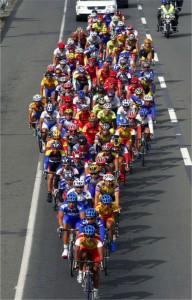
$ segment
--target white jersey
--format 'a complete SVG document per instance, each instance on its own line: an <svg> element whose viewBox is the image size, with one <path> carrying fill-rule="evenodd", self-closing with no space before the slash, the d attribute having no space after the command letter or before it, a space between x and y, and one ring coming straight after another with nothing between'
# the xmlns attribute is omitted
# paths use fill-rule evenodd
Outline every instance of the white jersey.
<svg viewBox="0 0 192 300"><path fill-rule="evenodd" d="M121 102L120 104L120 100L119 97L115 96L114 96L112 101L110 101L109 97L106 95L104 98L104 99L106 102L111 104L112 105L112 109L114 109L120 106Z"/></svg>
<svg viewBox="0 0 192 300"><path fill-rule="evenodd" d="M57 70L58 68L61 69L62 73L66 75L69 75L67 74L71 71L69 66L67 64L62 68L60 64L59 63L56 67Z"/></svg>
<svg viewBox="0 0 192 300"><path fill-rule="evenodd" d="M61 118L60 117L59 112L55 110L52 114L53 115L50 115L46 112L48 111L43 111L41 115L41 118L45 119L44 120L43 122L49 125L51 125L57 123L57 119Z"/></svg>
<svg viewBox="0 0 192 300"><path fill-rule="evenodd" d="M67 195L72 192L75 192L77 196L77 201L82 202L80 203L85 204L85 201L86 203L88 199L92 199L92 197L89 191L87 190L83 190L79 195L75 190L75 188L70 189L67 193Z"/></svg>
<svg viewBox="0 0 192 300"><path fill-rule="evenodd" d="M82 103L79 99L77 95L73 100L73 104L77 105L77 111L80 111L81 109L81 104L86 104L87 104L89 108L90 106L90 98L86 96L85 97L84 102Z"/></svg>
<svg viewBox="0 0 192 300"><path fill-rule="evenodd" d="M143 119L141 118L140 114L137 114L136 119L137 120L142 124L140 125L147 125L148 123L149 129L151 134L154 134L153 123L152 119L149 114L148 116L147 114L147 118Z"/></svg>
<svg viewBox="0 0 192 300"><path fill-rule="evenodd" d="M128 110L124 110L123 106L120 106L117 111L117 115L120 115L120 120L127 118L128 113L132 111L135 112L135 110L131 105Z"/></svg>
<svg viewBox="0 0 192 300"><path fill-rule="evenodd" d="M56 56L59 60L66 59L66 49L65 49L62 51L61 52L59 48L56 48L53 53L55 56L56 54Z"/></svg>

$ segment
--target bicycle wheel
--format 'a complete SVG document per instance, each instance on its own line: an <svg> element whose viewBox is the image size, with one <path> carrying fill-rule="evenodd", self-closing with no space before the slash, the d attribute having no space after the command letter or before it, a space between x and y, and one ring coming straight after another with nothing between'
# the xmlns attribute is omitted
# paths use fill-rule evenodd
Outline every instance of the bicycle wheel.
<svg viewBox="0 0 192 300"><path fill-rule="evenodd" d="M73 242L70 242L69 247L69 253L68 257L70 261L70 276L73 277L74 275L74 262L73 247Z"/></svg>
<svg viewBox="0 0 192 300"><path fill-rule="evenodd" d="M86 298L87 300L91 300L92 298L92 292L93 294L92 287L92 280L90 272L87 272L85 279L85 288Z"/></svg>
<svg viewBox="0 0 192 300"><path fill-rule="evenodd" d="M108 260L110 256L109 243L108 241L104 246L104 254L103 261L104 273L106 277L108 274Z"/></svg>

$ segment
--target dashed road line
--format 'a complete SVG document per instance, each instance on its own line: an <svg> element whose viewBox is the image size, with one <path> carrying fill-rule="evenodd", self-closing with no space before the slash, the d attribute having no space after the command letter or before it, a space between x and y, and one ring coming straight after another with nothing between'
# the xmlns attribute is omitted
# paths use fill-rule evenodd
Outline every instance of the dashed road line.
<svg viewBox="0 0 192 300"><path fill-rule="evenodd" d="M168 108L169 115L171 120L171 122L178 122L176 114L173 108Z"/></svg>
<svg viewBox="0 0 192 300"><path fill-rule="evenodd" d="M152 39L152 38L150 34L146 34L147 39L153 40Z"/></svg>
<svg viewBox="0 0 192 300"><path fill-rule="evenodd" d="M142 24L147 24L146 21L146 19L142 17L141 20Z"/></svg>
<svg viewBox="0 0 192 300"><path fill-rule="evenodd" d="M164 77L160 76L158 77L160 84L161 88L166 88L167 87L165 82Z"/></svg>
<svg viewBox="0 0 192 300"><path fill-rule="evenodd" d="M192 162L187 148L186 147L184 148L180 148L181 153L184 161L185 166L192 166Z"/></svg>
<svg viewBox="0 0 192 300"><path fill-rule="evenodd" d="M142 5L138 5L138 10L142 10Z"/></svg>
<svg viewBox="0 0 192 300"><path fill-rule="evenodd" d="M157 63L159 60L157 54L158 53L154 53L154 59Z"/></svg>

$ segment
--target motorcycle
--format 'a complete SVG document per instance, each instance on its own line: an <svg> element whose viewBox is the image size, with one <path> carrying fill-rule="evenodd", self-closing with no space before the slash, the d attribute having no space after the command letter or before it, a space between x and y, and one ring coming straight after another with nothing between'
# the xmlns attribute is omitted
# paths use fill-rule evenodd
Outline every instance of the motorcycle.
<svg viewBox="0 0 192 300"><path fill-rule="evenodd" d="M174 19L175 21L175 16L171 14L167 14L161 17L161 25L158 25L158 31L162 31L162 32L166 38L169 38L171 34L175 33L176 31L177 33L177 26L174 26L173 23Z"/></svg>

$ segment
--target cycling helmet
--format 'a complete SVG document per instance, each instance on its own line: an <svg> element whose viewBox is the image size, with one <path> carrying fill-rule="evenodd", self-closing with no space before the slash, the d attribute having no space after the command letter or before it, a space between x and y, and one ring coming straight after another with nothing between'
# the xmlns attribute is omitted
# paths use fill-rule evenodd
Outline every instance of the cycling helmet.
<svg viewBox="0 0 192 300"><path fill-rule="evenodd" d="M54 130L52 133L53 138L60 138L61 135L59 130Z"/></svg>
<svg viewBox="0 0 192 300"><path fill-rule="evenodd" d="M96 164L99 166L106 164L106 158L103 156L97 156L95 160Z"/></svg>
<svg viewBox="0 0 192 300"><path fill-rule="evenodd" d="M149 102L153 101L153 97L150 95L145 95L143 98L144 101L149 101Z"/></svg>
<svg viewBox="0 0 192 300"><path fill-rule="evenodd" d="M162 0L161 2L164 6L167 2L167 0Z"/></svg>
<svg viewBox="0 0 192 300"><path fill-rule="evenodd" d="M76 187L83 187L84 185L84 181L80 179L76 178L73 183L73 186Z"/></svg>
<svg viewBox="0 0 192 300"><path fill-rule="evenodd" d="M64 82L65 83L69 80L65 77L63 76L59 78L58 79L58 80L60 83Z"/></svg>
<svg viewBox="0 0 192 300"><path fill-rule="evenodd" d="M129 53L125 51L123 51L120 55L120 57L124 57L122 58L127 59L129 58Z"/></svg>
<svg viewBox="0 0 192 300"><path fill-rule="evenodd" d="M75 54L74 53L70 53L68 57L70 60L75 59Z"/></svg>
<svg viewBox="0 0 192 300"><path fill-rule="evenodd" d="M106 62L110 62L111 64L112 60L112 57L111 56L107 56L105 60Z"/></svg>
<svg viewBox="0 0 192 300"><path fill-rule="evenodd" d="M64 179L67 180L74 179L74 173L72 171L68 170L66 170L64 174Z"/></svg>
<svg viewBox="0 0 192 300"><path fill-rule="evenodd" d="M150 67L150 65L148 61L146 61L143 63L143 67L146 68Z"/></svg>
<svg viewBox="0 0 192 300"><path fill-rule="evenodd" d="M82 54L84 53L84 49L82 48L77 48L75 51L77 52L75 53Z"/></svg>
<svg viewBox="0 0 192 300"><path fill-rule="evenodd" d="M74 192L69 192L71 193L67 194L66 198L66 202L77 202L77 194Z"/></svg>
<svg viewBox="0 0 192 300"><path fill-rule="evenodd" d="M71 159L68 157L64 157L61 162L62 165L69 164L70 166L71 162Z"/></svg>
<svg viewBox="0 0 192 300"><path fill-rule="evenodd" d="M148 112L149 111L145 108L141 108L139 112L141 116L147 116Z"/></svg>
<svg viewBox="0 0 192 300"><path fill-rule="evenodd" d="M86 145L87 143L87 138L83 135L81 135L78 140L80 145Z"/></svg>
<svg viewBox="0 0 192 300"><path fill-rule="evenodd" d="M128 114L128 118L131 119L135 119L136 117L136 113L134 111L130 111Z"/></svg>
<svg viewBox="0 0 192 300"><path fill-rule="evenodd" d="M109 90L107 94L108 97L114 97L115 96L115 92L113 90Z"/></svg>
<svg viewBox="0 0 192 300"><path fill-rule="evenodd" d="M134 34L130 34L129 37L130 42L131 41L135 39L135 35Z"/></svg>
<svg viewBox="0 0 192 300"><path fill-rule="evenodd" d="M119 61L120 65L126 65L126 60L123 56L122 59L121 57Z"/></svg>
<svg viewBox="0 0 192 300"><path fill-rule="evenodd" d="M55 149L53 148L57 149L61 149L61 144L57 141L53 141L53 143L51 145L51 149Z"/></svg>
<svg viewBox="0 0 192 300"><path fill-rule="evenodd" d="M115 177L111 174L106 174L103 176L103 180L110 181L114 181L115 179Z"/></svg>
<svg viewBox="0 0 192 300"><path fill-rule="evenodd" d="M112 197L111 196L107 194L103 194L100 199L101 203L106 205L111 203L112 201Z"/></svg>
<svg viewBox="0 0 192 300"><path fill-rule="evenodd" d="M119 18L117 16L113 16L112 19L113 22L118 22Z"/></svg>
<svg viewBox="0 0 192 300"><path fill-rule="evenodd" d="M110 125L107 123L103 123L105 124L101 124L100 127L102 130L109 130L110 129Z"/></svg>
<svg viewBox="0 0 192 300"><path fill-rule="evenodd" d="M114 147L119 147L121 143L119 138L116 138L111 141Z"/></svg>
<svg viewBox="0 0 192 300"><path fill-rule="evenodd" d="M103 109L111 109L112 107L111 103L106 103L103 105Z"/></svg>
<svg viewBox="0 0 192 300"><path fill-rule="evenodd" d="M105 92L104 88L101 86L99 86L97 90L99 92L97 93L101 93L104 94Z"/></svg>
<svg viewBox="0 0 192 300"><path fill-rule="evenodd" d="M91 34L91 37L96 37L97 36L97 32L93 31Z"/></svg>
<svg viewBox="0 0 192 300"><path fill-rule="evenodd" d="M64 88L68 89L66 88L72 88L72 85L70 81L69 81L64 84Z"/></svg>
<svg viewBox="0 0 192 300"><path fill-rule="evenodd" d="M97 213L95 209L93 208L88 208L85 213L85 216L89 218L94 217L98 216L97 215Z"/></svg>
<svg viewBox="0 0 192 300"><path fill-rule="evenodd" d="M33 96L33 100L34 102L38 102L42 100L42 96L39 94L37 94Z"/></svg>
<svg viewBox="0 0 192 300"><path fill-rule="evenodd" d="M120 119L119 125L122 126L128 126L129 124L128 120L126 119L122 119L121 121Z"/></svg>
<svg viewBox="0 0 192 300"><path fill-rule="evenodd" d="M84 99L85 98L85 94L83 90L79 90L81 91L77 91L79 92L77 94L78 98Z"/></svg>
<svg viewBox="0 0 192 300"><path fill-rule="evenodd" d="M98 104L102 105L106 102L105 101L104 97L101 97L97 100Z"/></svg>
<svg viewBox="0 0 192 300"><path fill-rule="evenodd" d="M152 81L151 80L151 74L148 72L144 72L143 77L146 82Z"/></svg>
<svg viewBox="0 0 192 300"><path fill-rule="evenodd" d="M131 80L131 84L137 84L138 82L138 78L136 77L132 77Z"/></svg>
<svg viewBox="0 0 192 300"><path fill-rule="evenodd" d="M128 30L133 30L133 25L132 24L128 24L127 27Z"/></svg>
<svg viewBox="0 0 192 300"><path fill-rule="evenodd" d="M73 112L71 109L66 109L64 112L64 114L68 114L67 115L71 114L72 116Z"/></svg>
<svg viewBox="0 0 192 300"><path fill-rule="evenodd" d="M58 45L59 50L60 49L64 49L65 45L63 42L59 42Z"/></svg>
<svg viewBox="0 0 192 300"><path fill-rule="evenodd" d="M122 102L122 106L126 107L130 107L131 103L129 99L124 99Z"/></svg>
<svg viewBox="0 0 192 300"><path fill-rule="evenodd" d="M136 88L135 90L135 94L139 94L138 95L143 93L143 89L141 88Z"/></svg>
<svg viewBox="0 0 192 300"><path fill-rule="evenodd" d="M102 151L110 151L111 150L113 145L111 145L113 144L109 142L102 145Z"/></svg>
<svg viewBox="0 0 192 300"><path fill-rule="evenodd" d="M55 109L54 105L52 103L48 103L46 107L46 111L49 112L53 112Z"/></svg>
<svg viewBox="0 0 192 300"><path fill-rule="evenodd" d="M73 150L72 155L74 158L81 158L82 156L82 154L80 150Z"/></svg>
<svg viewBox="0 0 192 300"><path fill-rule="evenodd" d="M73 39L69 38L68 37L67 45L69 46L73 46L75 42L74 41Z"/></svg>
<svg viewBox="0 0 192 300"><path fill-rule="evenodd" d="M86 104L81 104L81 109L84 110L88 109L88 105Z"/></svg>
<svg viewBox="0 0 192 300"><path fill-rule="evenodd" d="M83 66L79 66L77 69L78 72L80 73L84 73L85 72L85 68L84 70Z"/></svg>
<svg viewBox="0 0 192 300"><path fill-rule="evenodd" d="M95 227L92 225L86 225L85 227L84 225L83 232L84 234L89 237L94 236L96 231Z"/></svg>
<svg viewBox="0 0 192 300"><path fill-rule="evenodd" d="M124 23L122 21L118 21L118 26L124 26Z"/></svg>
<svg viewBox="0 0 192 300"><path fill-rule="evenodd" d="M68 130L71 131L76 131L78 128L76 124L69 124L68 126Z"/></svg>
<svg viewBox="0 0 192 300"><path fill-rule="evenodd" d="M88 166L90 173L98 173L99 171L99 167L95 164L91 164L90 166L89 164L89 168Z"/></svg>
<svg viewBox="0 0 192 300"><path fill-rule="evenodd" d="M63 58L60 62L60 66L61 64L66 65L67 63L68 62L64 59Z"/></svg>
<svg viewBox="0 0 192 300"><path fill-rule="evenodd" d="M53 64L49 64L46 69L48 72L54 72L55 70L55 66Z"/></svg>

